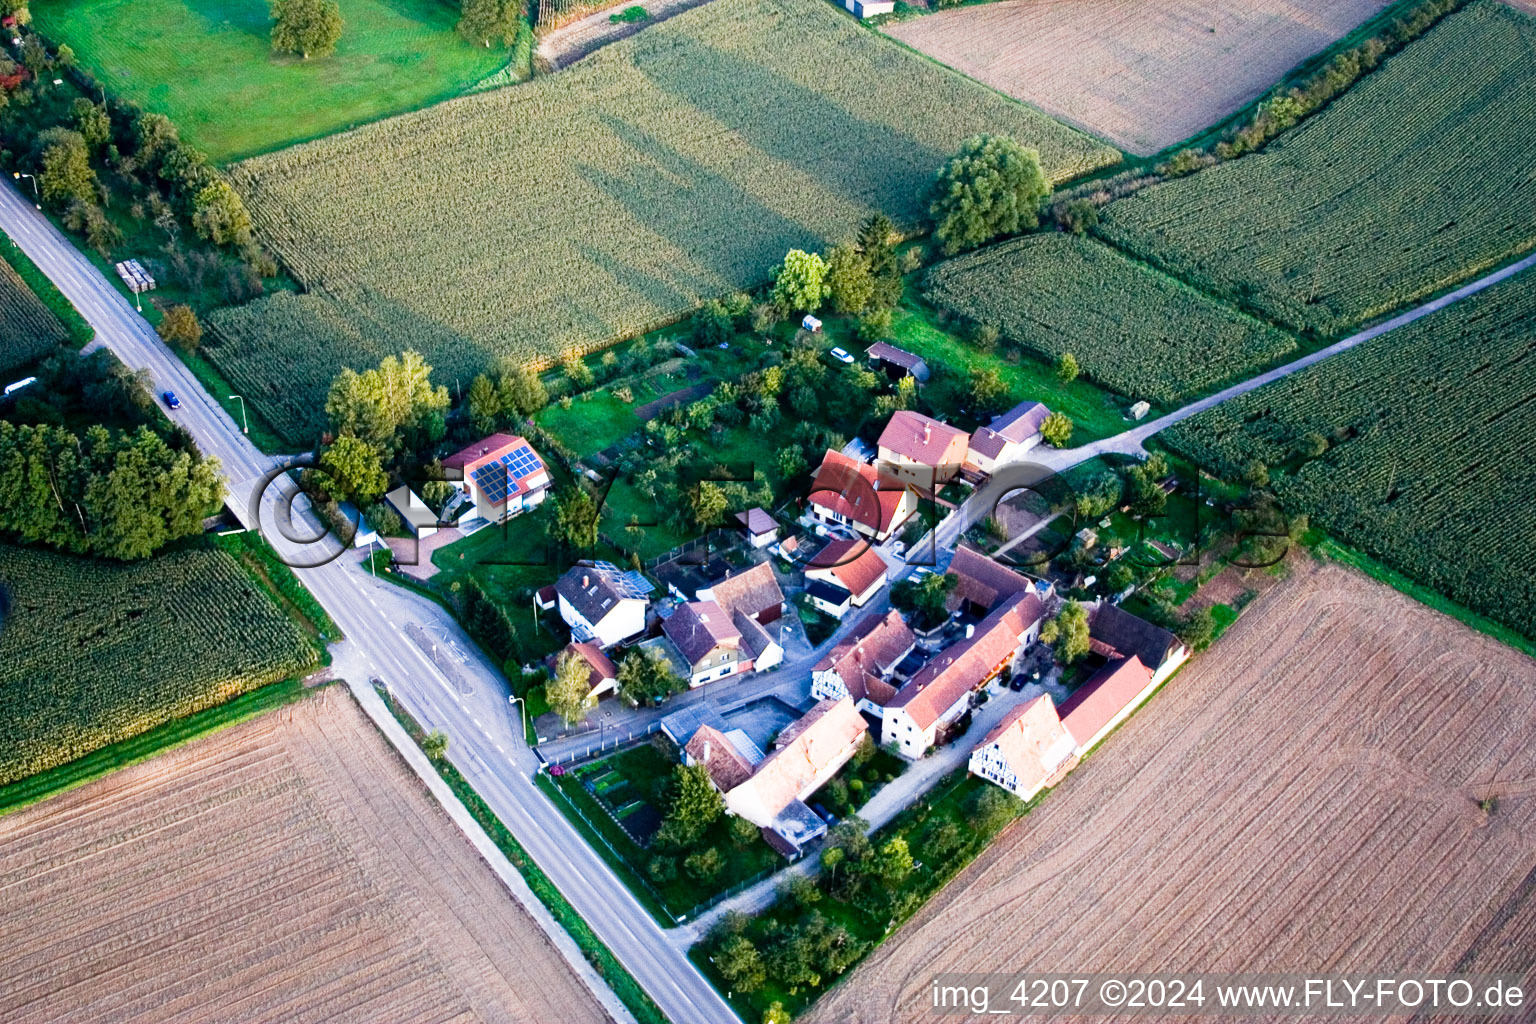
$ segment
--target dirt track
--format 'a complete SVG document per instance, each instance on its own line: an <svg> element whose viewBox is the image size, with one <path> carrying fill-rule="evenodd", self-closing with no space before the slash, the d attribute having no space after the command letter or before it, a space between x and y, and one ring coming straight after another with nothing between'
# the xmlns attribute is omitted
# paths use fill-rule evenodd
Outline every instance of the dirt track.
<svg viewBox="0 0 1536 1024"><path fill-rule="evenodd" d="M1300 61L1324 48L1387 5L1388 0L1168 0L1153 5L1140 0L1011 0L944 11L888 26L889 35L978 80L1142 156L1182 141L1251 102Z"/></svg>
<svg viewBox="0 0 1536 1024"><path fill-rule="evenodd" d="M1385 587L1336 567L1307 566L1259 599L1214 649L1184 670L1079 769L806 1017L808 1022L948 1021L924 1010L928 981L940 971L1511 971L1536 980L1536 712L1536 663ZM1497 802L1489 815L1478 804L1489 796Z"/></svg>
<svg viewBox="0 0 1536 1024"><path fill-rule="evenodd" d="M0 1019L8 1023L310 1021L319 1022L597 1022L607 1017L563 960L388 747L341 686L0 820Z"/></svg>

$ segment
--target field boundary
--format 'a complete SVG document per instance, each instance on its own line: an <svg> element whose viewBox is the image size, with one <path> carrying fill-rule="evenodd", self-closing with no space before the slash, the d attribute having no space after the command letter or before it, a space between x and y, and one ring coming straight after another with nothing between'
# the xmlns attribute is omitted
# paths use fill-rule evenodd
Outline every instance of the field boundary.
<svg viewBox="0 0 1536 1024"><path fill-rule="evenodd" d="M0 244L0 254L38 299L60 321L74 349L82 349L95 338L95 330L74 305L26 254L7 232L0 230L6 244Z"/></svg>

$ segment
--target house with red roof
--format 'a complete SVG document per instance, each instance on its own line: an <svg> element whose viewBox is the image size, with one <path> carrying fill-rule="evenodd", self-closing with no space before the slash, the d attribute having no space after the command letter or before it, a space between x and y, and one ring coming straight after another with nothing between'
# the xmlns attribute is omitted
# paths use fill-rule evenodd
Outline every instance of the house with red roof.
<svg viewBox="0 0 1536 1024"><path fill-rule="evenodd" d="M1078 756L1083 756L1149 698L1160 683L1151 669L1133 654L1128 657L1113 659L1075 690L1059 709L1062 724L1073 738Z"/></svg>
<svg viewBox="0 0 1536 1024"><path fill-rule="evenodd" d="M447 479L469 498L473 505L475 516L490 522L499 522L542 503L551 485L551 477L543 460L525 439L514 434L496 433L455 453L441 462Z"/></svg>
<svg viewBox="0 0 1536 1024"><path fill-rule="evenodd" d="M997 785L1026 800L1060 781L1078 763L1077 743L1064 726L1049 694L1041 694L1009 711L972 751L968 763L968 771Z"/></svg>
<svg viewBox="0 0 1536 1024"><path fill-rule="evenodd" d="M818 700L851 698L859 710L876 718L883 717L885 707L898 693L897 667L915 650L915 635L900 614L894 608L883 616L869 613L855 625L851 633L837 644L812 669L811 697Z"/></svg>
<svg viewBox="0 0 1536 1024"><path fill-rule="evenodd" d="M878 457L881 468L902 481L927 490L934 490L953 479L964 466L969 448L970 434L923 414L909 410L901 410L894 413L878 439Z"/></svg>
<svg viewBox="0 0 1536 1024"><path fill-rule="evenodd" d="M838 598L830 602L846 611L849 606L856 608L864 606L887 582L888 566L881 556L865 539L842 539L831 541L810 560L803 573L807 581L820 581L840 592ZM843 612L832 612L840 617Z"/></svg>
<svg viewBox="0 0 1536 1024"><path fill-rule="evenodd" d="M895 745L903 757L919 759L971 705L972 695L1000 674L1036 638L1046 610L1034 591L1025 591L1005 599L974 628L970 635L939 652L926 666L901 687L887 705L882 718L881 745Z"/></svg>
<svg viewBox="0 0 1536 1024"><path fill-rule="evenodd" d="M808 501L811 517L826 523L848 527L878 543L884 542L917 511L917 494L893 476L882 476L875 467L829 448L814 478Z"/></svg>

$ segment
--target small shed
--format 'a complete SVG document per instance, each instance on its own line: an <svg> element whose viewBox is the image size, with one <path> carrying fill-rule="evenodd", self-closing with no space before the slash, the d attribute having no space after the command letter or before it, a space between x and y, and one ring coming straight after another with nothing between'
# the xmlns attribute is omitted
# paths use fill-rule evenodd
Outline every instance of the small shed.
<svg viewBox="0 0 1536 1024"><path fill-rule="evenodd" d="M1130 415L1133 420L1142 420L1150 412L1150 405L1146 400L1136 402L1130 408Z"/></svg>
<svg viewBox="0 0 1536 1024"><path fill-rule="evenodd" d="M771 545L778 539L778 525L770 514L760 507L756 507L736 514L736 518L748 535L752 548L761 548Z"/></svg>
<svg viewBox="0 0 1536 1024"><path fill-rule="evenodd" d="M387 493L386 501L398 513L407 529L419 540L434 535L438 528L438 517L416 493L406 486L401 486Z"/></svg>
<svg viewBox="0 0 1536 1024"><path fill-rule="evenodd" d="M822 321L813 315L807 313L803 319L801 325L802 329L813 332L819 332L822 327Z"/></svg>
<svg viewBox="0 0 1536 1024"><path fill-rule="evenodd" d="M844 7L862 20L880 15L894 13L894 0L843 0Z"/></svg>
<svg viewBox="0 0 1536 1024"><path fill-rule="evenodd" d="M871 361L890 370L896 371L898 376L910 375L920 382L926 382L930 376L930 369L924 360L916 354L884 342L879 342L869 347L866 354Z"/></svg>

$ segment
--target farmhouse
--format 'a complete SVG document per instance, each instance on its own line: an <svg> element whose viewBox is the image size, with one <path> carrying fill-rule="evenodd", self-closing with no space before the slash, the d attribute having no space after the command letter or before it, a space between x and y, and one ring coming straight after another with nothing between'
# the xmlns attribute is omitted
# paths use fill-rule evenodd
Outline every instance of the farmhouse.
<svg viewBox="0 0 1536 1024"><path fill-rule="evenodd" d="M923 414L908 410L900 410L893 414L878 439L878 454L881 466L901 480L925 489L935 489L954 478L964 465L969 445L969 434Z"/></svg>
<svg viewBox="0 0 1536 1024"><path fill-rule="evenodd" d="M1092 653L1112 660L1137 656L1144 667L1153 672L1153 684L1160 683L1188 659L1190 650L1172 633L1103 600L1088 608L1090 632L1090 649Z"/></svg>
<svg viewBox="0 0 1536 1024"><path fill-rule="evenodd" d="M785 599L771 564L763 561L744 571L732 574L728 571L726 576L697 591L697 600L715 602L731 616L742 613L764 627L779 620L785 608Z"/></svg>
<svg viewBox="0 0 1536 1024"><path fill-rule="evenodd" d="M551 478L542 459L525 439L514 434L496 433L442 460L442 465L449 482L454 483L473 505L473 516L491 522L499 522L542 503L549 490Z"/></svg>
<svg viewBox="0 0 1536 1024"><path fill-rule="evenodd" d="M1035 589L1031 580L962 542L956 549L946 572L956 577L956 585L946 601L950 611L963 611L983 617L1005 599Z"/></svg>
<svg viewBox="0 0 1536 1024"><path fill-rule="evenodd" d="M754 548L763 548L772 545L778 538L778 527L772 516L760 507L756 507L736 514L736 518L746 533L750 544Z"/></svg>
<svg viewBox="0 0 1536 1024"><path fill-rule="evenodd" d="M562 618L571 628L573 639L579 642L592 642L605 649L646 630L647 597L653 589L640 573L623 571L608 562L582 562L568 570L555 584L558 611Z"/></svg>
<svg viewBox="0 0 1536 1024"><path fill-rule="evenodd" d="M1078 745L1064 725L1049 694L1042 694L1012 709L973 750L968 762L969 772L994 783L1025 800L1060 781L1077 763Z"/></svg>
<svg viewBox="0 0 1536 1024"><path fill-rule="evenodd" d="M597 645L586 642L572 642L546 659L546 665L553 671L567 654L573 655L586 664L589 673L590 695L594 699L617 691L617 669L614 663Z"/></svg>
<svg viewBox="0 0 1536 1024"><path fill-rule="evenodd" d="M663 622L663 632L677 650L688 667L689 686L695 687L752 669L752 659L739 630L728 615L716 603L707 601L685 603Z"/></svg>
<svg viewBox="0 0 1536 1024"><path fill-rule="evenodd" d="M896 478L882 475L875 467L829 449L816 473L808 500L810 515L823 522L848 527L878 543L886 540L917 511L917 496Z"/></svg>
<svg viewBox="0 0 1536 1024"><path fill-rule="evenodd" d="M896 695L898 687L894 681L898 666L915 648L915 636L897 611L891 610L884 617L870 613L857 623L852 632L815 665L812 672L811 696L818 700L851 698L859 710L877 718L882 718L886 706Z"/></svg>
<svg viewBox="0 0 1536 1024"><path fill-rule="evenodd" d="M826 832L826 824L803 801L827 782L851 759L869 728L850 699L822 700L808 713L784 729L771 752L746 779L723 791L728 812L749 820L779 840L774 845L792 855L801 851L806 843ZM700 742L697 733L692 742Z"/></svg>
<svg viewBox="0 0 1536 1024"><path fill-rule="evenodd" d="M972 694L993 679L1036 639L1044 612L1043 604L1033 592L1023 592L1006 599L978 625L970 636L945 649L903 686L888 703L882 719L881 745L896 744L902 756L915 760L940 739L943 732L969 708Z"/></svg>
<svg viewBox="0 0 1536 1024"><path fill-rule="evenodd" d="M920 356L884 342L878 342L868 348L866 353L869 360L897 377L911 376L919 382L926 382L930 376L930 368Z"/></svg>
<svg viewBox="0 0 1536 1024"><path fill-rule="evenodd" d="M1134 654L1127 658L1118 658L1111 661L1075 691L1059 709L1062 723L1073 738L1077 755L1084 755L1146 700L1157 687L1158 683L1150 669Z"/></svg>
<svg viewBox="0 0 1536 1024"><path fill-rule="evenodd" d="M969 474L990 475L997 467L1017 460L1041 442L1040 427L1051 412L1043 403L1026 401L995 417L989 425L980 429L970 436L965 468Z"/></svg>
<svg viewBox="0 0 1536 1024"><path fill-rule="evenodd" d="M888 568L883 558L866 540L832 540L807 564L804 574L808 581L819 581L845 592L847 597L836 604L862 608L886 583Z"/></svg>

